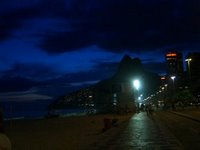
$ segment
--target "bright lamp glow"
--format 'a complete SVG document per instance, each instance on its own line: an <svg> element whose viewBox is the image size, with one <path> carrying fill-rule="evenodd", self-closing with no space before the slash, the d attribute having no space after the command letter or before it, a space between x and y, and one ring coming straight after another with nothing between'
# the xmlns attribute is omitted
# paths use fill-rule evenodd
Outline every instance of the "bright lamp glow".
<svg viewBox="0 0 200 150"><path fill-rule="evenodd" d="M171 76L171 78L173 81L176 77L177 76Z"/></svg>
<svg viewBox="0 0 200 150"><path fill-rule="evenodd" d="M189 58L184 61L188 62L193 61L191 60L193 59Z"/></svg>
<svg viewBox="0 0 200 150"><path fill-rule="evenodd" d="M141 100L141 97L138 97L138 100Z"/></svg>
<svg viewBox="0 0 200 150"><path fill-rule="evenodd" d="M138 89L139 91L140 85L140 84L139 80L135 80L133 81L133 85L137 91Z"/></svg>

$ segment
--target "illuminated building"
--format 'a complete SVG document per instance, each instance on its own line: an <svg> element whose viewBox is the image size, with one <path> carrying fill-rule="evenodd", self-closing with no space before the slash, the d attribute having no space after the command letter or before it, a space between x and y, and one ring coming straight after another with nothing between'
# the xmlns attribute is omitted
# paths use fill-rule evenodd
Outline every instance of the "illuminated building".
<svg viewBox="0 0 200 150"><path fill-rule="evenodd" d="M183 65L182 54L177 52L167 52L165 56L167 68L167 76L171 76L174 75L178 77L181 77L183 74Z"/></svg>
<svg viewBox="0 0 200 150"><path fill-rule="evenodd" d="M166 80L166 84L170 85L169 86L170 91L171 90L171 93L173 93L172 91L177 90L183 87L184 82L183 67L183 63L182 54L178 52L174 51L170 51L165 54L166 64L167 69ZM175 77L173 81L171 77Z"/></svg>

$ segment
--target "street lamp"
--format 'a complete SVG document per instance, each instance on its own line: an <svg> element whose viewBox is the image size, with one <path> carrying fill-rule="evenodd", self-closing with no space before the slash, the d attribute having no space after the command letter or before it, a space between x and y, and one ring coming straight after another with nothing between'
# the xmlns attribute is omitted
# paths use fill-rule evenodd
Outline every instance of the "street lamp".
<svg viewBox="0 0 200 150"><path fill-rule="evenodd" d="M173 84L173 91L172 89L173 93L172 95L174 96L175 86L174 85L174 81L176 77L177 76L171 76L171 77Z"/></svg>
<svg viewBox="0 0 200 150"><path fill-rule="evenodd" d="M188 68L189 80L190 82L191 78L191 75L190 64L192 60L193 59L189 58L185 60L187 62Z"/></svg>
<svg viewBox="0 0 200 150"><path fill-rule="evenodd" d="M171 76L171 78L173 82L173 88L172 93L173 91L172 96L172 101L173 99L172 105L172 109L174 109L174 98L175 88L174 81L176 77L177 76Z"/></svg>
<svg viewBox="0 0 200 150"><path fill-rule="evenodd" d="M143 94L139 94L141 95L138 97L139 102L140 101L142 100Z"/></svg>
<svg viewBox="0 0 200 150"><path fill-rule="evenodd" d="M135 97L138 102L139 100L139 91L141 84L140 86L140 82L137 78L136 80L133 80L133 87L135 88L136 92L136 96ZM140 103L136 102L137 106L137 112L139 112L139 104Z"/></svg>
<svg viewBox="0 0 200 150"><path fill-rule="evenodd" d="M174 79L177 77L175 76L171 76L171 78L174 82Z"/></svg>
<svg viewBox="0 0 200 150"><path fill-rule="evenodd" d="M137 100L139 96L140 82L138 79L137 79L133 81L133 85L137 92L136 97L137 95Z"/></svg>
<svg viewBox="0 0 200 150"><path fill-rule="evenodd" d="M171 78L173 82L173 91L175 87L174 85L174 81L176 77L177 76L171 76Z"/></svg>
<svg viewBox="0 0 200 150"><path fill-rule="evenodd" d="M140 87L140 81L136 79L136 80L133 81L133 85L136 90L138 91Z"/></svg>

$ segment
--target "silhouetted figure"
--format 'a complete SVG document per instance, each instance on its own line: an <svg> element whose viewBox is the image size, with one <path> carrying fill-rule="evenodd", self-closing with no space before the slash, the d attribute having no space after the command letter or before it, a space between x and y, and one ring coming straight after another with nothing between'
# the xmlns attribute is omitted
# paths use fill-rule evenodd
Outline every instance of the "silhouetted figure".
<svg viewBox="0 0 200 150"><path fill-rule="evenodd" d="M151 104L147 104L145 107L145 112L146 110L147 115L152 115L153 111Z"/></svg>
<svg viewBox="0 0 200 150"><path fill-rule="evenodd" d="M0 109L0 150L11 150L11 143L9 139L5 133L4 125L3 121L4 122L3 116L3 112L1 108Z"/></svg>
<svg viewBox="0 0 200 150"><path fill-rule="evenodd" d="M148 108L146 104L145 106L145 111L147 114L148 116Z"/></svg>
<svg viewBox="0 0 200 150"><path fill-rule="evenodd" d="M140 106L136 107L136 112L139 113L140 113L140 108L138 107Z"/></svg>
<svg viewBox="0 0 200 150"><path fill-rule="evenodd" d="M144 104L141 104L141 110L143 113L144 109Z"/></svg>
<svg viewBox="0 0 200 150"><path fill-rule="evenodd" d="M154 111L152 106L153 105L149 104L149 114L152 115L153 111Z"/></svg>
<svg viewBox="0 0 200 150"><path fill-rule="evenodd" d="M0 133L4 133L5 132L3 120L4 120L3 117L3 112L1 108L0 109Z"/></svg>

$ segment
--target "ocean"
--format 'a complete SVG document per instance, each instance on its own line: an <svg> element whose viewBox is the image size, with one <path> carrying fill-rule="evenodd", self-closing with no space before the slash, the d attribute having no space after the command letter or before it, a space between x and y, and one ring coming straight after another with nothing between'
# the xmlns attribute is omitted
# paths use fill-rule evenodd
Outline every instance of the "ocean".
<svg viewBox="0 0 200 150"><path fill-rule="evenodd" d="M4 119L6 120L15 119L37 119L44 118L48 115L49 111L48 110L48 105L53 101L47 100L38 100L36 101L21 101L15 102L17 101L13 101L5 102L7 101L0 102L0 106L2 110ZM54 110L53 113L60 116L67 116L80 114L84 114L84 110L82 109L57 109L59 110Z"/></svg>

